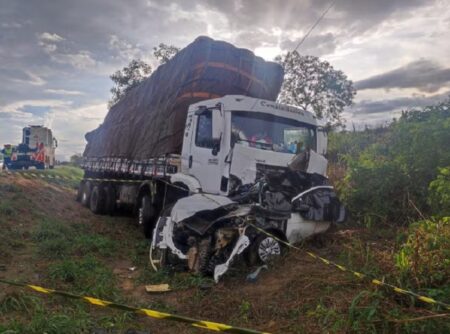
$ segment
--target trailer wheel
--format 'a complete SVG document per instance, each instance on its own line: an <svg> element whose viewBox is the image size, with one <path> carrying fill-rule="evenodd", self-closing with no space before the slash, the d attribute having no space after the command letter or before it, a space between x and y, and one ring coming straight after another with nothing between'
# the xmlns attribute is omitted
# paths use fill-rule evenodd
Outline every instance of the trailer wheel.
<svg viewBox="0 0 450 334"><path fill-rule="evenodd" d="M81 194L81 204L84 206L88 207L90 203L91 189L91 182L87 181L82 185Z"/></svg>
<svg viewBox="0 0 450 334"><path fill-rule="evenodd" d="M115 188L110 184L105 184L103 187L103 191L105 198L104 209L104 213L106 214L110 214L110 215L114 213L116 206L116 195Z"/></svg>
<svg viewBox="0 0 450 334"><path fill-rule="evenodd" d="M155 223L155 210L152 204L151 198L150 194L144 194L141 198L139 203L138 214L138 221L139 225L143 226L144 233L147 238L151 238Z"/></svg>
<svg viewBox="0 0 450 334"><path fill-rule="evenodd" d="M90 205L89 205L92 212L96 214L100 214L104 212L105 204L105 197L103 189L100 185L95 185L92 190L90 197Z"/></svg>

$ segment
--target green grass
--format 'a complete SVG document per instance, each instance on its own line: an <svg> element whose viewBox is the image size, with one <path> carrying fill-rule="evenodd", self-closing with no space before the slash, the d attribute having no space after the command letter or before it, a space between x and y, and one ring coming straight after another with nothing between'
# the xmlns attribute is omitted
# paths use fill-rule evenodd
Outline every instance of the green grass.
<svg viewBox="0 0 450 334"><path fill-rule="evenodd" d="M81 179L83 178L84 172L81 168L73 166L58 166L54 169L42 170L32 170L24 172L21 172L25 178L33 178L31 174L40 175L42 174L54 176L56 178L43 178L39 177L39 179L43 179L51 183L61 185L67 185L71 187L76 187ZM69 178L71 180L63 179L65 178Z"/></svg>
<svg viewBox="0 0 450 334"><path fill-rule="evenodd" d="M54 285L66 287L70 291L81 294L99 297L108 299L112 299L118 296L118 290L116 286L115 277L112 272L112 271L99 261L92 257L90 256L80 259L67 259L54 263L49 266L49 277Z"/></svg>
<svg viewBox="0 0 450 334"><path fill-rule="evenodd" d="M33 233L33 240L37 243L38 255L51 259L59 259L63 257L71 255L76 256L95 255L99 255L103 257L112 257L117 249L117 243L108 237L94 233L90 233L88 229L79 225L69 225L61 221L52 219L53 220L43 220L38 226Z"/></svg>

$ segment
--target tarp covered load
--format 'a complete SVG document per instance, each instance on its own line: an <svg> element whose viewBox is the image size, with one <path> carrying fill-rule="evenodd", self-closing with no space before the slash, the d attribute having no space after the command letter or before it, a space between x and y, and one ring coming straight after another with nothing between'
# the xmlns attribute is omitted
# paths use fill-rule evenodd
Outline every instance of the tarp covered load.
<svg viewBox="0 0 450 334"><path fill-rule="evenodd" d="M279 64L265 61L248 50L237 48L227 42L215 41L206 37L200 37L180 51L167 63L158 67L154 73L131 91L109 110L103 124L93 131L86 134L87 144L84 154L85 157L111 157L141 160L161 156L167 153L181 153L184 126L189 105L198 101L227 95L236 94L271 100L277 99L283 78L283 70Z"/></svg>

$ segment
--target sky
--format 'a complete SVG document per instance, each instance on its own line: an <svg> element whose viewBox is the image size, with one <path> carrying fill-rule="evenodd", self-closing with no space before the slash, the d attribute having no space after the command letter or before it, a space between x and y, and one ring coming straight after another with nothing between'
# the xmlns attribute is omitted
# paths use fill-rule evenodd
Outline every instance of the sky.
<svg viewBox="0 0 450 334"><path fill-rule="evenodd" d="M186 0L172 1L150 0L76 0L40 1L26 0L0 0L0 143L20 143L22 127L33 124L51 127L59 142L57 157L62 160L83 151L85 143L84 134L98 126L106 115L112 82L108 76L127 65L131 59L141 58L156 68L157 63L152 54L154 47L161 43L184 47L201 34L249 49L267 60L293 49L331 2L327 0ZM345 110L344 116L349 126L386 124L402 110L428 105L446 99L450 94L450 0L336 0L335 4L298 50L301 54L314 55L330 62L333 67L344 72L358 90L353 106Z"/></svg>

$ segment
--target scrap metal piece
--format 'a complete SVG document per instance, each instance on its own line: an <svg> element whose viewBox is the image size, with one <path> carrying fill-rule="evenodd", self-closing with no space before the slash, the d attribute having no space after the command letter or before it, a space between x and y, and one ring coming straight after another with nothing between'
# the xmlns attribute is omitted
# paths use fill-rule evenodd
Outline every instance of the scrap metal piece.
<svg viewBox="0 0 450 334"><path fill-rule="evenodd" d="M250 244L250 241L248 237L244 234L242 234L237 241L235 246L230 256L226 262L222 264L216 266L214 270L214 279L216 283L218 282L220 277L228 270L231 263L235 256L242 253Z"/></svg>
<svg viewBox="0 0 450 334"><path fill-rule="evenodd" d="M251 282L255 282L257 279L259 275L262 270L263 269L264 269L268 270L268 266L265 264L261 266L260 266L254 271L248 274L246 278L246 281Z"/></svg>
<svg viewBox="0 0 450 334"><path fill-rule="evenodd" d="M171 291L169 284L157 284L155 285L147 285L145 286L145 290L150 293L154 293L165 292Z"/></svg>

